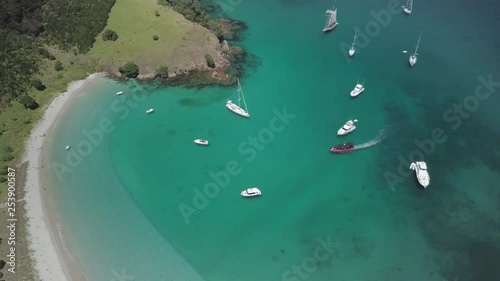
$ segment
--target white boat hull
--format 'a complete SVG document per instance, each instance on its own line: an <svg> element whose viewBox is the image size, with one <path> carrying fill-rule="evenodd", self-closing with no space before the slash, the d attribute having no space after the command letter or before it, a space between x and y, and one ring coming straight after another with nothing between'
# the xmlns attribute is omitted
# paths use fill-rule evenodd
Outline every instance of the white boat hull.
<svg viewBox="0 0 500 281"><path fill-rule="evenodd" d="M121 95L125 92L122 91L120 91L115 94L117 95Z"/></svg>
<svg viewBox="0 0 500 281"><path fill-rule="evenodd" d="M194 142L195 143L199 145L203 145L205 146L209 145L209 144L208 140L200 139L195 139Z"/></svg>
<svg viewBox="0 0 500 281"><path fill-rule="evenodd" d="M250 197L261 196L262 194L260 190L258 188L254 187L245 190L241 192L241 195L244 197Z"/></svg>
<svg viewBox="0 0 500 281"><path fill-rule="evenodd" d="M344 130L343 128L339 129L337 134L340 136L345 135L349 133L354 131L357 128L354 126L352 127L348 130Z"/></svg>
<svg viewBox="0 0 500 281"><path fill-rule="evenodd" d="M349 56L352 57L355 53L355 49L351 48L349 51Z"/></svg>
<svg viewBox="0 0 500 281"><path fill-rule="evenodd" d="M409 58L409 62L411 68L412 67L417 63L417 57L413 55Z"/></svg>
<svg viewBox="0 0 500 281"><path fill-rule="evenodd" d="M146 114L150 114L150 113L154 112L154 109L148 109L146 112Z"/></svg>
<svg viewBox="0 0 500 281"><path fill-rule="evenodd" d="M364 90L364 89L363 87L360 91L356 91L356 90L351 91L350 95L352 96L350 97L355 97L362 93Z"/></svg>
<svg viewBox="0 0 500 281"><path fill-rule="evenodd" d="M235 104L230 100L229 99L226 103L226 107L231 111L234 113L244 117L248 118L250 117L249 113L237 105Z"/></svg>
<svg viewBox="0 0 500 281"><path fill-rule="evenodd" d="M427 170L427 167L425 162L414 162L416 163L411 163L410 168L411 169L416 171L416 176L419 183L419 184L425 188L430 184L430 178L429 174Z"/></svg>
<svg viewBox="0 0 500 281"><path fill-rule="evenodd" d="M411 10L404 6L401 7L403 7L403 11L408 15L409 15L413 12Z"/></svg>
<svg viewBox="0 0 500 281"><path fill-rule="evenodd" d="M333 24L329 26L327 26L324 28L323 29L323 30L321 31L326 32L333 30L338 24L339 23L334 23L336 24Z"/></svg>

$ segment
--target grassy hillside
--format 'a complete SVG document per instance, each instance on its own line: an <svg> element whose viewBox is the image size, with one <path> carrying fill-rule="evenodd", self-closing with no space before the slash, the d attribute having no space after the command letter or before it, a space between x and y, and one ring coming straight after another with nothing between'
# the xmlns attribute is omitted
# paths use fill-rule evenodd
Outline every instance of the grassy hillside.
<svg viewBox="0 0 500 281"><path fill-rule="evenodd" d="M181 15L170 8L157 4L156 0L119 0L112 8L108 22L104 30L110 29L116 32L118 36L117 41L105 41L99 36L89 54L94 58L98 59L100 66L104 69L116 72L119 66L123 65L128 61L133 61L139 66L140 74L148 74L153 73L161 66L165 65L172 71L185 69L193 65L206 67L205 55L209 54L216 59L220 56L215 50L218 44L218 39L214 34L201 26L187 20ZM153 39L154 34L158 36L158 41ZM159 16L154 15L157 11Z"/></svg>

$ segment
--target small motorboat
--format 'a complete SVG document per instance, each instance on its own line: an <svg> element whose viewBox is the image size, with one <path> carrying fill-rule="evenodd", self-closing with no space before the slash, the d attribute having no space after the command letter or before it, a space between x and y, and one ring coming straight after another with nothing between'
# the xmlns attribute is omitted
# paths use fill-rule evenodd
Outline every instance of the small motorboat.
<svg viewBox="0 0 500 281"><path fill-rule="evenodd" d="M417 161L418 162L411 163L410 168L411 170L415 170L416 172L416 176L419 183L425 188L429 185L430 181L430 177L428 172L426 163L422 161L421 162Z"/></svg>
<svg viewBox="0 0 500 281"><path fill-rule="evenodd" d="M71 147L71 145L66 145L65 148L67 150L69 150Z"/></svg>
<svg viewBox="0 0 500 281"><path fill-rule="evenodd" d="M147 114L149 114L153 112L154 110L155 109L151 108L147 110L146 113Z"/></svg>
<svg viewBox="0 0 500 281"><path fill-rule="evenodd" d="M348 134L356 129L356 126L353 124L359 120L355 119L353 120L349 120L338 130L338 134L339 136Z"/></svg>
<svg viewBox="0 0 500 281"><path fill-rule="evenodd" d="M260 196L262 194L260 190L256 187L251 187L253 188L249 188L241 192L241 195L244 197L249 197Z"/></svg>
<svg viewBox="0 0 500 281"><path fill-rule="evenodd" d="M209 144L209 141L208 140L200 139L196 139L195 138L194 143L201 145L204 145L205 146Z"/></svg>
<svg viewBox="0 0 500 281"><path fill-rule="evenodd" d="M351 151L355 149L354 145L352 142L348 142L346 143L340 144L335 146L330 149L330 152L335 153L346 153Z"/></svg>
<svg viewBox="0 0 500 281"><path fill-rule="evenodd" d="M407 52L407 50L404 50L401 52L406 54Z"/></svg>
<svg viewBox="0 0 500 281"><path fill-rule="evenodd" d="M115 94L117 95L121 95L125 92L122 91L120 91Z"/></svg>
<svg viewBox="0 0 500 281"><path fill-rule="evenodd" d="M351 92L350 95L351 97L355 97L357 96L365 90L364 85L364 81L363 84L361 84L358 82L355 87Z"/></svg>

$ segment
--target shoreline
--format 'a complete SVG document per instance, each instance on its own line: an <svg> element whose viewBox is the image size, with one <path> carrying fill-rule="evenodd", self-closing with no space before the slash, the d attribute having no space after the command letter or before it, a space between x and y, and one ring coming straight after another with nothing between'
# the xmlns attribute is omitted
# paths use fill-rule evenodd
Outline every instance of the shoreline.
<svg viewBox="0 0 500 281"><path fill-rule="evenodd" d="M26 208L20 212L22 216L24 210L27 222L27 239L30 255L33 261L33 268L40 280L56 280L60 281L73 280L88 280L77 263L66 249L57 218L57 212L52 201L47 176L43 168L48 156L45 146L58 119L70 105L75 96L79 94L88 84L96 79L106 77L106 73L93 73L83 80L75 81L69 84L67 91L56 96L46 108L42 117L31 131L25 146L25 151L20 165L27 162L26 177L24 188Z"/></svg>

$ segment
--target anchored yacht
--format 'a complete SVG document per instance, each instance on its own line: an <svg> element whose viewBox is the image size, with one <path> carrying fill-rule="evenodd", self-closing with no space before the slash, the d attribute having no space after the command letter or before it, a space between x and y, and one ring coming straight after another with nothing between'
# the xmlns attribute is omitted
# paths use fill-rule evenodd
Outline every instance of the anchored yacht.
<svg viewBox="0 0 500 281"><path fill-rule="evenodd" d="M201 145L205 145L206 147L209 143L208 140L200 139L196 139L195 138L194 143Z"/></svg>
<svg viewBox="0 0 500 281"><path fill-rule="evenodd" d="M338 134L339 136L348 134L356 129L356 126L353 124L359 120L355 119L353 120L349 120L338 130Z"/></svg>
<svg viewBox="0 0 500 281"><path fill-rule="evenodd" d="M351 92L351 94L350 92L351 97L355 97L357 96L365 90L364 85L365 81L364 80L362 84L359 83L359 78L358 81L355 87Z"/></svg>
<svg viewBox="0 0 500 281"><path fill-rule="evenodd" d="M249 188L241 192L241 195L244 197L249 197L260 196L262 194L260 190L256 187L251 187L253 188Z"/></svg>
<svg viewBox="0 0 500 281"><path fill-rule="evenodd" d="M416 161L418 162L411 163L410 168L411 170L415 170L416 172L416 176L419 183L425 188L429 185L430 181L430 177L428 172L426 163L422 161L420 162Z"/></svg>

